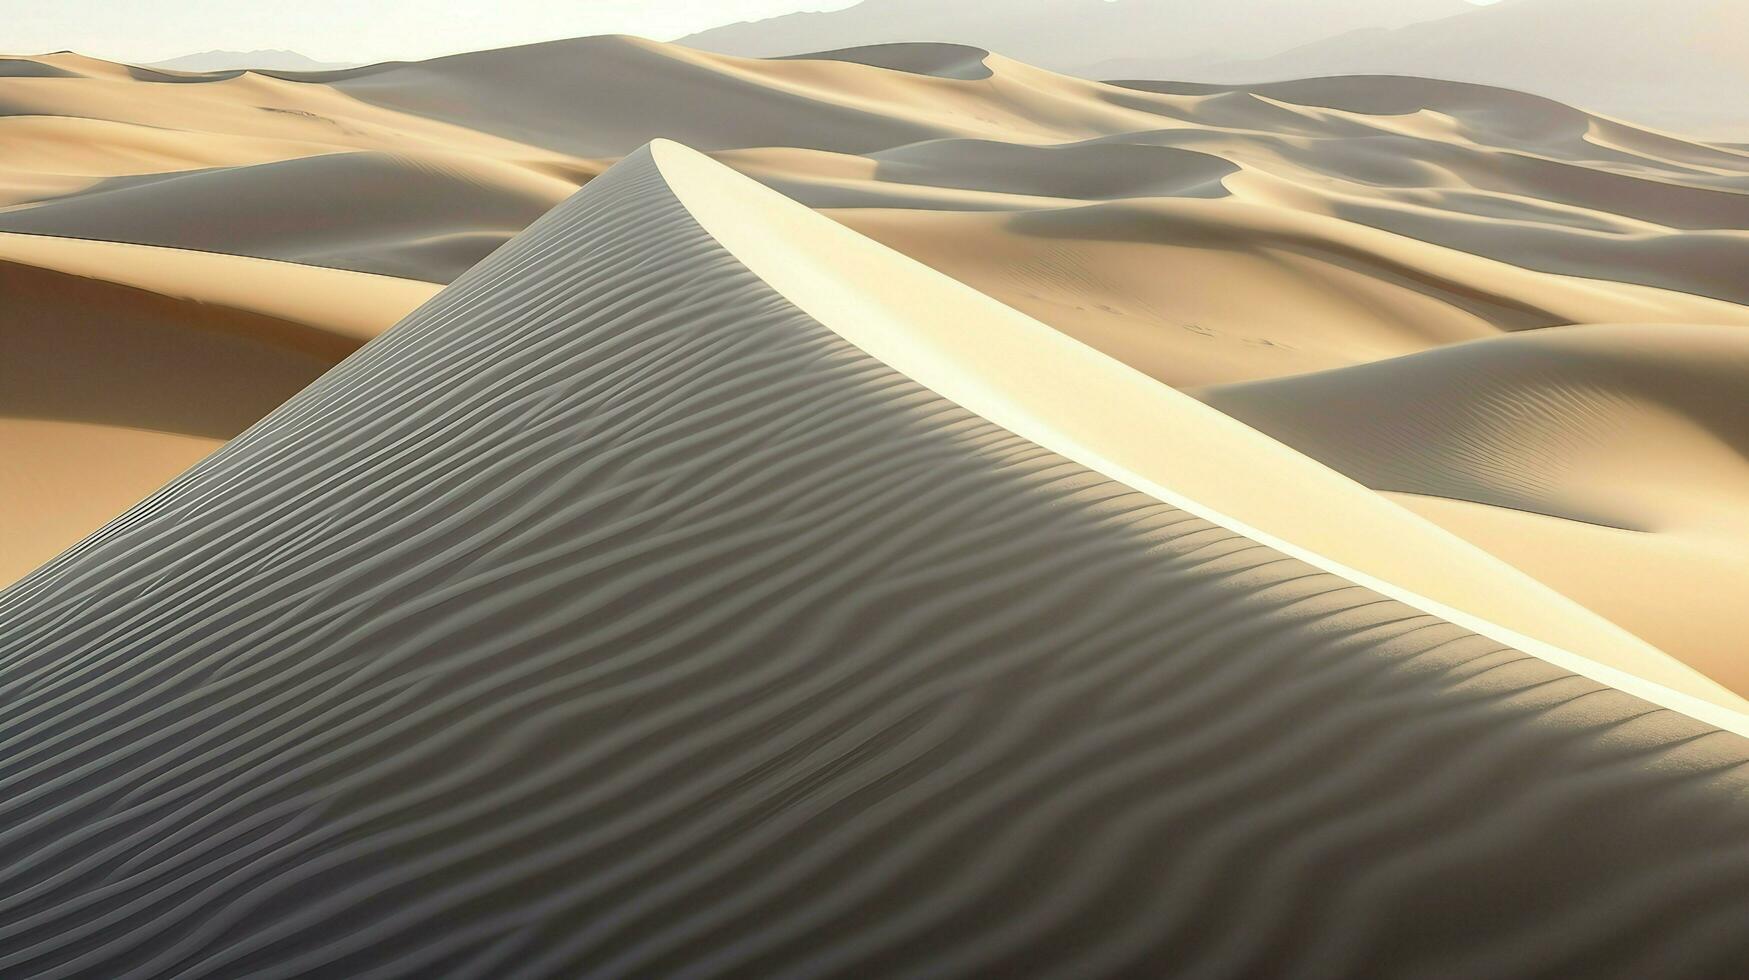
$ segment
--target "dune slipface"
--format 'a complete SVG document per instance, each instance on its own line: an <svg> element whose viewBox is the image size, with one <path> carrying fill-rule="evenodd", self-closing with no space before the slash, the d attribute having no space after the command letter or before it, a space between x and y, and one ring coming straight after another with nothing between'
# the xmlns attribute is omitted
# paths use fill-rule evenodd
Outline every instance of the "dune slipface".
<svg viewBox="0 0 1749 980"><path fill-rule="evenodd" d="M1749 958L1749 807L1745 740L1522 653L1138 492L992 423L863 352L757 275L692 216L658 150L635 153L410 316L182 477L0 596L0 968L4 976L417 976L1176 972L1184 975L1719 976Z"/></svg>

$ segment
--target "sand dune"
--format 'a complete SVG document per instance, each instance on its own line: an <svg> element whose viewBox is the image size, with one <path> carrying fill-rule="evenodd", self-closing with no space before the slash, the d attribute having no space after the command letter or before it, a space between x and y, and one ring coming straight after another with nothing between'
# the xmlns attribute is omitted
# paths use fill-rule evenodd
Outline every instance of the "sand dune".
<svg viewBox="0 0 1749 980"><path fill-rule="evenodd" d="M512 165L469 157L360 151L233 167L118 179L72 196L0 211L0 231L55 235L272 258L434 282L449 282L576 189L572 183Z"/></svg>
<svg viewBox="0 0 1749 980"><path fill-rule="evenodd" d="M881 42L955 42L990 45L1019 58L1061 71L1077 71L1121 59L1145 57L1174 62L1218 61L1267 55L1350 30L1394 27L1449 17L1471 9L1463 0L1326 0L1312 5L1296 0L1230 0L1219 5L1188 0L1011 0L1000 7L932 2L928 0L862 0L843 9L792 14L713 28L681 39L678 43L734 55L771 57Z"/></svg>
<svg viewBox="0 0 1749 980"><path fill-rule="evenodd" d="M828 52L824 58L761 60L723 56L631 37L595 37L310 76L348 96L384 110L438 120L555 151L584 157L619 156L665 134L685 133L702 149L792 146L862 154L931 138L987 136L1022 142L1053 142L1138 131L1158 118L1148 99L1124 95L1108 86L1060 75L978 48L895 46L852 62L844 52ZM950 61L983 66L966 80L911 70L912 65ZM573 92L602 90L613 85L638 92L637 99L595 99L580 110Z"/></svg>
<svg viewBox="0 0 1749 980"><path fill-rule="evenodd" d="M66 159L72 135L20 133L27 156L0 178L20 204L34 192L58 199L0 219L56 234L77 234L93 220L68 192L111 192L113 177L172 172L228 182L255 171L188 172L342 151L389 152L420 163L334 162L329 166L429 182L430 195L377 195L360 205L387 227L406 226L412 239L471 235L480 246L616 158L655 137L674 136L708 149L739 150L731 162L815 206L939 211L1068 209L1113 198L1171 204L1200 199L1223 228L1243 227L1245 209L1260 205L1275 222L1304 223L1288 234L1318 244L1346 229L1378 228L1378 250L1424 252L1442 264L1476 253L1521 269L1652 287L1654 294L1627 293L1617 309L1549 310L1535 325L1556 322L1738 322L1746 295L1736 270L1749 255L1748 154L1639 129L1499 89L1395 79L1320 80L1242 90L1117 88L1054 75L984 51L940 45L826 53L827 60L747 61L624 38L598 38L328 73L187 76L194 84L141 83L127 70L62 55L40 62L80 77L13 79L3 101L31 114L150 128L158 163L114 136L80 135L81 165ZM1145 209L1116 226L1122 238L1168 243L1186 218ZM1136 327L1170 335L1188 321L1217 331L1250 312L1196 310L1174 325L1169 311ZM314 209L332 208L316 168L282 195ZM408 243L373 241L316 261L367 263ZM1276 231L1214 244L1228 254L1280 248ZM955 78L887 67L976 64L988 77ZM1538 278L1518 276L1510 300L1543 310ZM459 244L423 274L453 278L469 250ZM618 86L639 93L633 100L576 100L568 94ZM1047 231L1016 236L1041 260L1058 244ZM73 166L112 181L65 188ZM1704 312L1669 292L1731 303ZM843 160L763 147L792 147L852 155ZM439 188L431 171L455 175L456 185ZM171 150L205 158L176 167ZM1427 317L1394 310L1391 318L1416 323ZM1020 306L1021 290L998 296Z"/></svg>
<svg viewBox="0 0 1749 980"><path fill-rule="evenodd" d="M1742 405L1749 387L1749 334L1738 327L1659 325L1585 325L1517 334L1326 373L1205 389L1204 400L1376 489L1411 495L1403 502L1514 562L1739 691L1749 690L1749 663L1734 651L1744 623L1732 584L1749 580L1749 422Z"/></svg>
<svg viewBox="0 0 1749 980"><path fill-rule="evenodd" d="M1715 138L1739 140L1749 134L1749 118L1740 96L1749 76L1749 9L1736 0L1520 0L1483 3L1454 0L1236 0L1218 4L1186 0L1013 0L1000 6L933 3L928 0L860 0L845 9L799 13L713 28L681 39L678 43L727 54L773 57L809 52L882 42L958 42L985 45L1037 65L1088 78L1243 83L1364 74L1408 74L1522 89L1652 125L1698 131Z"/></svg>
<svg viewBox="0 0 1749 980"><path fill-rule="evenodd" d="M1339 32L1292 49L1240 61L1206 61L1189 68L1196 78L1215 81L1252 81L1356 73L1410 73L1524 89L1640 121L1734 139L1749 135L1749 116L1739 96L1749 79L1749 9L1736 0L1666 0L1652 5L1639 0L1512 0L1394 29ZM1174 66L1155 57L1090 68L1097 77L1179 76Z"/></svg>
<svg viewBox="0 0 1749 980"><path fill-rule="evenodd" d="M194 53L152 63L149 67L178 71L201 72L244 69L286 71L322 71L354 67L358 63L320 62L294 51L281 49L247 51L215 50Z"/></svg>
<svg viewBox="0 0 1749 980"><path fill-rule="evenodd" d="M1627 324L1749 328L1749 151L1619 122L1535 96L1454 82L1354 77L1228 88L1159 82L1103 84L1057 75L978 46L898 43L767 62L612 36L329 72L166 72L64 54L8 59L0 79L0 221L16 276L83 276L79 288L31 287L42 358L100 307L110 319L141 289L159 330L197 303L180 347L212 352L215 335L255 352L237 366L211 354L179 360L172 387L117 382L100 417L63 408L6 418L161 432L213 444L241 427L561 200L650 138L675 137L843 223L1173 387L1204 388L1376 365L1389 374L1456 345L1508 343L1551 327ZM1718 519L1687 510L1697 470L1641 466L1632 490L1607 467L1566 467L1564 489L1603 514L1657 500L1659 554L1699 596L1692 603L1607 596L1622 580L1498 525L1518 518L1429 502L1429 492L1352 467L1343 453L1352 435L1335 412L1327 430L1279 430L1289 442L1414 508L1740 686L1720 649L1733 620L1721 618L1738 554ZM66 238L157 244L150 261L62 269L45 243ZM1424 414L1460 419L1487 405L1469 384L1379 388L1414 391ZM90 497L79 466L26 466L29 492ZM86 513L4 560L16 574L95 523ZM1600 427L1592 435L1622 467L1662 428ZM1452 455L1432 493L1490 480L1486 455ZM197 448L182 442L157 464L134 467L115 508L151 478L169 479ZM215 408L164 418L167 391L210 390ZM1533 444L1568 425L1556 412L1515 432ZM1550 541L1597 537L1555 508ZM17 431L12 458L40 458L41 430ZM1706 514L1737 506L1734 483L1718 483ZM288 297L335 297L320 310L282 308ZM194 249L234 263L195 273ZM1525 478L1548 483L1542 460L1524 458Z"/></svg>
<svg viewBox="0 0 1749 980"><path fill-rule="evenodd" d="M972 80L990 78L995 73L988 63L990 52L970 45L908 41L900 43L866 44L832 50L815 50L786 56L795 60L827 60L844 62L951 79Z"/></svg>
<svg viewBox="0 0 1749 980"><path fill-rule="evenodd" d="M751 184L731 171L670 143L657 145L653 157L680 186L675 192L706 231L791 302L902 374L999 425L1137 490L1191 511L1300 558L1488 634L1585 670L1566 656L1574 650L1607 667L1737 711L1749 708L1741 699L1455 538L1447 537L1335 473L1115 361L944 276L930 274L898 253L814 216L795 203Z"/></svg>
<svg viewBox="0 0 1749 980"><path fill-rule="evenodd" d="M1085 433L1057 390L1023 383L1043 359L1191 419L1214 412L671 144L636 153L145 504L0 595L1 970L12 973L301 974L1018 973L1719 975L1744 958L1749 869L1743 796L1749 742L1485 638L1109 478L1139 417ZM1229 473L1288 467L1312 501L1347 486L1348 520L1381 520L1389 505L1257 435L1235 437ZM1247 486L1213 479L1218 460L1187 452L1159 472L1242 504ZM1003 358L965 357L974 341L995 343Z"/></svg>
<svg viewBox="0 0 1749 980"><path fill-rule="evenodd" d="M0 685L0 976L1016 975L1721 977L1749 960L1749 657L1749 517L1749 151L1482 85L1398 77L1317 78L1250 86L1085 81L1018 61L1000 33L755 60L614 36L332 71L174 71L61 54L0 58L0 578ZM1259 25L1256 43L1355 15L1392 25L1461 1L1363 2ZM1148 3L1181 47L1239 8ZM1143 4L1076 3L1089 38ZM1004 26L1034 35L1043 4L1018 4ZM791 21L810 30L884 8Z"/></svg>
<svg viewBox="0 0 1749 980"><path fill-rule="evenodd" d="M22 235L0 235L0 294L4 294L4 352L0 360L0 438L8 463L0 469L0 540L0 581L12 581L71 545L245 428L430 296L435 286L225 255Z"/></svg>

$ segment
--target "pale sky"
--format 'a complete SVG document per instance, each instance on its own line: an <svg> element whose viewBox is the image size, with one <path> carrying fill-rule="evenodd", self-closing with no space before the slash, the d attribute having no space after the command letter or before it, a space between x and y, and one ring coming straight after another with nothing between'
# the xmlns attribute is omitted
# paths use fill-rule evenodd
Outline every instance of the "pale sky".
<svg viewBox="0 0 1749 980"><path fill-rule="evenodd" d="M151 62L209 50L290 49L320 61L359 62L422 58L536 41L610 33L626 33L667 40L721 24L758 19L799 10L829 10L852 6L855 0L451 0L0 0L0 53L32 54L67 48L112 61Z"/></svg>
<svg viewBox="0 0 1749 980"><path fill-rule="evenodd" d="M32 54L67 48L109 60L145 63L211 50L289 49L320 61L359 62L422 58L552 39L622 32L665 41L720 24L763 18L800 10L831 10L852 6L856 0L463 0L0 0L0 53ZM1001 0L941 0L987 3L996 11ZM1497 0L1470 0L1483 5Z"/></svg>

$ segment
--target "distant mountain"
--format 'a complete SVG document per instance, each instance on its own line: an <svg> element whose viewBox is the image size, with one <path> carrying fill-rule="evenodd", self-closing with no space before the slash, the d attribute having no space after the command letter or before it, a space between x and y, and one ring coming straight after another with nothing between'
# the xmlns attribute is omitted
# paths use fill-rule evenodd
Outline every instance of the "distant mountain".
<svg viewBox="0 0 1749 980"><path fill-rule="evenodd" d="M1219 63L1190 64L1164 51L1154 58L1107 62L1093 67L1091 73L1103 78L1185 78L1208 82L1251 83L1326 75L1409 74L1519 89L1634 121L1719 139L1749 140L1749 3L1744 0L1506 0L1447 18L1398 28L1354 31L1268 57Z"/></svg>
<svg viewBox="0 0 1749 980"><path fill-rule="evenodd" d="M1052 70L1078 73L1118 58L1208 62L1261 57L1351 30L1392 28L1453 15L1474 8L1465 0L1229 0L1009 0L1001 3L953 3L940 0L868 0L840 11L795 14L725 26L682 38L677 43L724 54L771 57L889 42L935 41L975 45Z"/></svg>
<svg viewBox="0 0 1749 980"><path fill-rule="evenodd" d="M246 52L213 50L183 56L149 64L144 67L178 71L203 72L248 69L279 71L323 71L355 67L357 63L320 62L299 53L287 50L259 50Z"/></svg>

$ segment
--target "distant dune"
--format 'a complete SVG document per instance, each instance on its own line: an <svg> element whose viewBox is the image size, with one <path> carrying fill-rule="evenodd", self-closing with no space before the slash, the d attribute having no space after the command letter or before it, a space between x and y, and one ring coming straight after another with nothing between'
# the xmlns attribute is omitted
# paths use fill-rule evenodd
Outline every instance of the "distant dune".
<svg viewBox="0 0 1749 980"><path fill-rule="evenodd" d="M211 50L150 63L147 67L186 72L205 72L239 70L320 71L356 67L356 63L318 61L294 51L276 49L272 50L239 51Z"/></svg>
<svg viewBox="0 0 1749 980"><path fill-rule="evenodd" d="M890 42L952 42L986 47L1040 67L1088 78L1248 84L1324 76L1411 75L1519 89L1648 125L1738 142L1749 141L1749 109L1741 95L1749 88L1749 5L1737 0L1501 0L1484 5L1460 0L1013 0L998 4L942 3L935 0L864 0L843 10L795 14L719 27L679 39L679 44L732 55L772 57Z"/></svg>
<svg viewBox="0 0 1749 980"><path fill-rule="evenodd" d="M1177 62L1262 57L1349 31L1392 28L1456 15L1474 8L1465 0L1232 0L1216 4L1197 0L1006 0L1001 4L942 3L937 0L864 0L840 10L798 13L715 28L678 39L678 44L718 53L758 57L788 56L888 42L943 42L983 46L1045 68L1074 73L1093 64L1146 55Z"/></svg>
<svg viewBox="0 0 1749 980"><path fill-rule="evenodd" d="M1429 613L1421 595L1383 593L1267 542L1278 531L1414 558L1423 577L1492 569L1476 598L1511 606L1540 588L1352 482L1129 368L670 142L632 153L407 317L156 495L0 595L0 970L10 975L1201 975L1722 976L1747 957L1749 719L1724 700L1699 703L1650 679L1686 673L1655 654L1621 672L1590 659L1629 638L1554 595L1527 605L1592 650L1523 649Z"/></svg>
<svg viewBox="0 0 1749 980"><path fill-rule="evenodd" d="M1449 17L1400 26L1345 30L1289 50L1244 58L1184 63L1151 55L1106 62L1086 70L1097 78L1192 77L1206 81L1251 83L1322 75L1411 74L1521 89L1644 123L1718 139L1749 140L1749 106L1741 96L1749 87L1749 4L1733 0L1507 0Z"/></svg>
<svg viewBox="0 0 1749 980"><path fill-rule="evenodd" d="M1713 350L1749 324L1749 152L1599 117L1547 99L1485 86L1394 77L1323 78L1238 88L1152 81L1110 85L1051 73L976 47L888 44L761 62L628 38L597 38L330 72L183 74L117 65L69 54L9 59L0 79L0 222L13 289L33 297L29 349L79 375L128 379L103 400L53 396L64 376L12 357L13 383L0 450L41 460L51 445L88 446L7 476L26 505L1 512L10 576L42 562L242 428L625 155L654 138L676 137L795 199L1167 384L1190 390L1507 560L1742 692L1749 680L1716 651L1749 617L1703 583L1742 568L1747 540L1727 516L1749 506L1731 468L1730 403L1673 405L1610 376L1560 378L1596 397L1544 399L1502 436L1462 421L1515 388L1482 397L1469 372L1493 369L1464 351L1528 351L1545 327L1582 337L1597 325ZM1359 465L1354 442L1386 434L1331 404L1278 424L1255 383L1323 378L1360 378L1375 403L1404 398L1399 421L1454 451L1435 461ZM1611 475L1641 456L1640 441L1681 431L1709 465L1638 467L1632 487ZM1511 497L1495 495L1497 444L1556 445L1578 431L1601 447L1578 463L1559 453L1514 456ZM189 356L145 357L102 333L134 322L187 337L149 345ZM1729 392L1744 368L1735 356L1712 359L1708 391ZM1438 385L1382 383L1444 364ZM1645 589L1643 561L1669 571L1659 592ZM252 351L226 369L216 343ZM1550 560L1534 539L1584 558ZM1703 584L1667 602L1674 582Z"/></svg>

